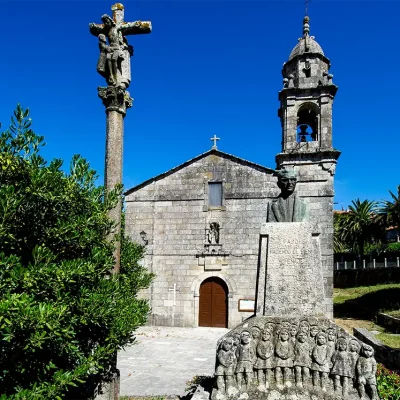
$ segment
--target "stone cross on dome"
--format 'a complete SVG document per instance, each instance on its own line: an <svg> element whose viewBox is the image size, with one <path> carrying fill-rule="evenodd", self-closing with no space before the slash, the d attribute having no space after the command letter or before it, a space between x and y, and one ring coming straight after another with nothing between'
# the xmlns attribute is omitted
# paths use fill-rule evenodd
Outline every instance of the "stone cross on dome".
<svg viewBox="0 0 400 400"><path fill-rule="evenodd" d="M214 137L210 139L210 140L214 142L212 148L213 149L217 150L215 149L217 149L217 145L216 142L221 139L217 137L216 136L214 133Z"/></svg>

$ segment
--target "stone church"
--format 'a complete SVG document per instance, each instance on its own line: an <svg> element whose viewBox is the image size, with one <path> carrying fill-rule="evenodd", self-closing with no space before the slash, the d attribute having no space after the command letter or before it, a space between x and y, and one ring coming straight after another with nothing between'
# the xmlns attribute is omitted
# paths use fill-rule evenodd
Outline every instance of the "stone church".
<svg viewBox="0 0 400 400"><path fill-rule="evenodd" d="M279 192L275 170L221 151L214 145L212 149L191 159L164 173L146 181L126 192L126 231L136 241L145 245L147 249L143 264L157 276L144 295L150 300L152 308L149 324L157 325L190 327L207 326L232 328L253 314L259 260L260 227L266 220L268 204ZM282 150L276 157L276 169L294 168L297 173L297 194L309 203L310 221L319 225L325 298L324 310L327 317L332 317L333 275L333 181L336 164L340 154L332 145L332 107L337 88L329 71L330 61L309 31L309 18L305 17L303 23L303 35L291 52L283 67L283 88L279 93L280 107L278 113L282 128L281 136Z"/></svg>

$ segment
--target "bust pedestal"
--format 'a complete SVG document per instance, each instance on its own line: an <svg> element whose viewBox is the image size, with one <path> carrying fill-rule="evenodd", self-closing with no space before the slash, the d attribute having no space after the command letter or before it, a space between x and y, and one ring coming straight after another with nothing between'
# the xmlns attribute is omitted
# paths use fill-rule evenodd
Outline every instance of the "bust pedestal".
<svg viewBox="0 0 400 400"><path fill-rule="evenodd" d="M256 301L256 315L295 317L302 316L324 316L324 292L319 233L317 228L314 224L306 222L289 222L287 223L265 223L261 229Z"/></svg>

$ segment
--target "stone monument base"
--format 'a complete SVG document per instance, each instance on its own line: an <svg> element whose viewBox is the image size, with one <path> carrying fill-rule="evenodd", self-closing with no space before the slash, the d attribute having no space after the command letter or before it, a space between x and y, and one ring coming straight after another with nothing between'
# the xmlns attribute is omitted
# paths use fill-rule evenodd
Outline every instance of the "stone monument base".
<svg viewBox="0 0 400 400"><path fill-rule="evenodd" d="M280 390L272 387L264 392L258 391L257 390L246 393L242 393L229 397L216 395L211 398L214 399L223 400L227 398L234 400L338 400L343 398L332 393L321 393L310 389L293 387ZM359 400L360 398L356 390L352 390L345 399L354 400Z"/></svg>
<svg viewBox="0 0 400 400"><path fill-rule="evenodd" d="M379 400L376 387L376 362L373 356L373 349L339 327L331 320L324 317L285 318L262 316L253 316L223 336L217 343L216 367L211 400L244 400L248 399L275 400ZM198 400L211 397L204 392L193 398Z"/></svg>
<svg viewBox="0 0 400 400"><path fill-rule="evenodd" d="M320 234L316 225L308 222L293 222L291 223L266 223L262 225L260 233L260 249L258 271L256 303L256 315L263 315L292 317L318 315L325 316L325 300L320 243Z"/></svg>

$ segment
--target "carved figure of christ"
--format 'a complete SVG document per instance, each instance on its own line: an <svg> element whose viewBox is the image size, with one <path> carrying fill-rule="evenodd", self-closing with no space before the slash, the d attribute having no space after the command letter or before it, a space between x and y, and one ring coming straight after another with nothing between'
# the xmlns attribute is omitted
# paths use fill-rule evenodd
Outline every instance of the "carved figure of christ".
<svg viewBox="0 0 400 400"><path fill-rule="evenodd" d="M101 51L107 53L108 74L104 71L98 70L105 77L110 85L115 86L119 86L125 89L129 86L131 73L130 68L130 61L129 59L132 54L132 47L128 45L126 37L127 35L147 34L151 32L151 21L146 21L124 22L124 10L122 4L118 3L112 6L113 14L112 18L106 14L101 17L103 24L91 23L89 26L91 34L95 36L104 35L108 38L108 46L102 46Z"/></svg>

